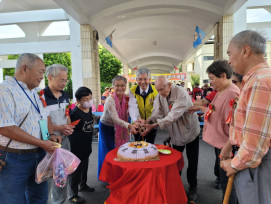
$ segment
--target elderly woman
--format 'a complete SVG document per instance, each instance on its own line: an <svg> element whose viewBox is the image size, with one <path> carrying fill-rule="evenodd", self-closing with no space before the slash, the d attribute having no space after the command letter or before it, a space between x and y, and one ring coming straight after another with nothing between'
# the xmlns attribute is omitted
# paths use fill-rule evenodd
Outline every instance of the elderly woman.
<svg viewBox="0 0 271 204"><path fill-rule="evenodd" d="M129 134L128 129L130 129L132 133L137 133L134 125L128 123L128 107L129 97L124 94L126 87L127 81L125 77L121 76L117 76L113 78L112 83L114 90L113 94L108 97L105 102L103 114L100 120L99 127L99 134L98 157L98 179L99 177L100 171L105 157L108 152L121 145L129 141Z"/></svg>
<svg viewBox="0 0 271 204"><path fill-rule="evenodd" d="M228 118L230 110L229 102L234 98L238 97L240 91L238 87L232 83L231 79L232 75L232 70L230 66L226 60L220 60L212 63L207 69L208 76L212 85L218 92L212 101L207 110L205 114L205 120L203 132L203 140L216 148L216 157L218 158L222 148L225 146L228 141L229 137L229 126L226 122ZM220 168L219 171L220 178L220 182L224 197L228 179L224 170ZM237 197L234 189L231 194L229 203L234 204L238 202ZM224 155L221 155L220 160L224 159Z"/></svg>

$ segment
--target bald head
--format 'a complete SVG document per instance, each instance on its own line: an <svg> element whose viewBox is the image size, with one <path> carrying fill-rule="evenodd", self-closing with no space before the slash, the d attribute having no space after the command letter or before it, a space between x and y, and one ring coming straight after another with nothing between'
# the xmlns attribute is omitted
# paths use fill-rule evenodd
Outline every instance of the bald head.
<svg viewBox="0 0 271 204"><path fill-rule="evenodd" d="M156 80L155 82L155 86L158 92L161 96L166 98L170 93L171 89L171 83L169 81L166 76L159 76Z"/></svg>
<svg viewBox="0 0 271 204"><path fill-rule="evenodd" d="M166 85L170 82L169 81L166 76L160 76L156 79L155 84L155 86L159 84L160 85Z"/></svg>

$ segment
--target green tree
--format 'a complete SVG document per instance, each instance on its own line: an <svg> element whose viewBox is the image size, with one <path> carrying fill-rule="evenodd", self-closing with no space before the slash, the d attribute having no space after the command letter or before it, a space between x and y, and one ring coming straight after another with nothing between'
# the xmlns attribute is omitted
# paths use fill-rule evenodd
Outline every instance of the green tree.
<svg viewBox="0 0 271 204"><path fill-rule="evenodd" d="M111 85L112 80L116 75L120 74L122 68L122 64L121 63L118 59L102 46L100 44L99 49L99 54L100 72L101 84L104 83L110 83ZM104 89L103 90L104 92Z"/></svg>
<svg viewBox="0 0 271 204"><path fill-rule="evenodd" d="M53 64L61 64L68 68L68 79L69 81L67 85L64 90L68 93L70 98L74 97L73 96L72 84L71 75L71 53L48 53L43 55L43 59L46 67ZM15 70L14 68L5 68L3 74L4 78L6 75L10 76L14 76ZM19 55L10 55L9 54L8 59L12 60L13 59L18 59ZM45 75L45 85L47 85L49 83Z"/></svg>
<svg viewBox="0 0 271 204"><path fill-rule="evenodd" d="M193 88L194 88L194 87L196 83L200 84L200 75L198 74L194 75L191 75L191 84Z"/></svg>

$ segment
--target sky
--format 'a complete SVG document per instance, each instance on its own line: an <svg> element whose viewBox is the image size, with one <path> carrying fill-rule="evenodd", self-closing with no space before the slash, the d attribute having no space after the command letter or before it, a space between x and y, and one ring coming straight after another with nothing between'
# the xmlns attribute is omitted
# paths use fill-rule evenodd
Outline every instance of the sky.
<svg viewBox="0 0 271 204"><path fill-rule="evenodd" d="M69 25L67 21L61 21L59 22L54 22L50 24L43 34L43 36L47 36L62 35L69 35L70 33ZM23 31L21 30L19 26L15 25L3 25L5 26L0 26L0 39L7 38L12 38L25 37L25 35Z"/></svg>
<svg viewBox="0 0 271 204"><path fill-rule="evenodd" d="M69 35L70 33L69 25L67 21L61 21L59 22L54 22L50 24L50 25L43 34L43 36L65 35ZM271 13L270 13L264 9L260 8L261 9L248 9L247 12L247 21L248 23L259 22L270 22L271 20ZM15 25L2 25L4 26L0 26L0 39L11 38L16 38L20 37L21 38L25 37L25 33L21 30L19 26Z"/></svg>
<svg viewBox="0 0 271 204"><path fill-rule="evenodd" d="M247 12L247 23L266 22L271 21L271 14L266 10L262 8L259 9L248 9Z"/></svg>

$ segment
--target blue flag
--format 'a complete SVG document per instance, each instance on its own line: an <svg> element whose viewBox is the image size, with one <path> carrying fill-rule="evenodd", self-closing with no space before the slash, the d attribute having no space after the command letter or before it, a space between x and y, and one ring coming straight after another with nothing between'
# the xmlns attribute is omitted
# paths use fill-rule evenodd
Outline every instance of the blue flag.
<svg viewBox="0 0 271 204"><path fill-rule="evenodd" d="M111 49L112 47L112 39L111 41L112 37L112 34L110 34L110 35L105 38L107 39L105 39L108 45L110 45Z"/></svg>
<svg viewBox="0 0 271 204"><path fill-rule="evenodd" d="M202 45L202 40L205 36L207 34L203 31L197 26L196 27L194 37L193 47L196 49L201 43Z"/></svg>

